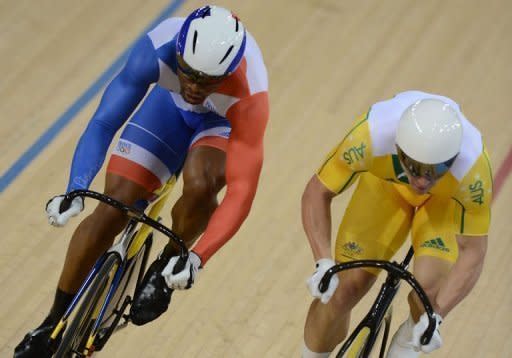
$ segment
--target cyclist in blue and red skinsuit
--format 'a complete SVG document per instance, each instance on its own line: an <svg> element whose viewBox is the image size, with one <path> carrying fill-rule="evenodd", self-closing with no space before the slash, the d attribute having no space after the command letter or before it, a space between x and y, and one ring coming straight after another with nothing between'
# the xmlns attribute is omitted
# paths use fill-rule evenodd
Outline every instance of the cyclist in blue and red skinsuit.
<svg viewBox="0 0 512 358"><path fill-rule="evenodd" d="M184 185L182 195L172 209L172 229L190 246L203 234L191 252L184 269L175 275L171 274L178 256L169 244L149 268L131 308L132 322L141 325L156 318L167 309L173 289L189 288L197 278L198 269L236 233L248 214L255 194L263 158L263 138L269 115L267 72L258 45L237 17L226 9L207 5L191 13L186 19L171 18L164 21L137 42L125 66L106 88L99 106L78 143L73 160L67 192L88 187L103 164L109 146L116 132L129 119L108 163L104 193L130 206L141 200L151 200L155 190L164 184L171 175L182 170ZM105 204L99 204L91 215L83 220L74 233L70 243L54 302L49 314L41 325L29 333L15 349L15 357L51 357L51 351L47 343L48 338L95 261L112 243L128 220L123 214ZM60 227L83 209L83 199L75 198L68 210L60 211L63 195L51 198L46 207L49 223ZM218 205L217 194L226 184L227 188L224 199ZM131 116L152 85L155 84L136 112Z"/></svg>

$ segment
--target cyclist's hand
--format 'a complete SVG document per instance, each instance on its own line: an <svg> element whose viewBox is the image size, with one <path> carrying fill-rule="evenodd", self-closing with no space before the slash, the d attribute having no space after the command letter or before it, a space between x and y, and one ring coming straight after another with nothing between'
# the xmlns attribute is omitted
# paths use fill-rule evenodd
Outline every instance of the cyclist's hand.
<svg viewBox="0 0 512 358"><path fill-rule="evenodd" d="M47 202L46 207L46 211L49 223L54 226L61 227L67 223L71 217L78 215L84 208L84 202L82 197L77 197L72 200L71 205L67 208L61 208L61 204L64 198L64 195L60 195L54 197Z"/></svg>
<svg viewBox="0 0 512 358"><path fill-rule="evenodd" d="M323 304L329 303L328 302L333 295L339 283L339 279L336 274L332 276L327 290L323 293L320 292L319 287L320 282L327 270L336 264L332 259L328 258L324 258L316 261L316 270L313 274L307 281L307 285L312 296L320 299Z"/></svg>
<svg viewBox="0 0 512 358"><path fill-rule="evenodd" d="M428 326L428 317L425 312L420 318L413 328L412 337L412 341L414 346L418 348L424 353L429 353L441 347L442 345L442 339L440 334L439 327L443 320L441 316L434 312L434 316L436 320L436 327L434 333L430 342L426 345L421 345L421 338Z"/></svg>
<svg viewBox="0 0 512 358"><path fill-rule="evenodd" d="M187 289L191 288L197 278L198 273L201 265L201 260L199 256L192 251L191 251L185 264L184 269L174 274L173 273L175 266L178 262L179 256L173 256L162 272L162 276L163 276L168 286L172 289Z"/></svg>

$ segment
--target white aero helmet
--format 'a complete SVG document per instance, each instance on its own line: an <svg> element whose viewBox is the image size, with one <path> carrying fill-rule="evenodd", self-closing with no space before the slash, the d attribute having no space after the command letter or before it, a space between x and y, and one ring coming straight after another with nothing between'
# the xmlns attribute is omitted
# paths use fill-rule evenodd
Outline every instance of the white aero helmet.
<svg viewBox="0 0 512 358"><path fill-rule="evenodd" d="M438 99L423 99L416 102L405 110L400 119L396 135L396 143L400 150L404 152L408 157L417 162L424 164L435 164L448 163L452 164L454 159L460 151L462 140L462 123L456 111L448 104Z"/></svg>
<svg viewBox="0 0 512 358"><path fill-rule="evenodd" d="M246 31L241 21L230 11L221 7L207 5L192 12L185 20L178 35L176 46L177 52L181 56L188 66L209 76L222 76L231 74L237 68L240 63L244 53L246 42Z"/></svg>

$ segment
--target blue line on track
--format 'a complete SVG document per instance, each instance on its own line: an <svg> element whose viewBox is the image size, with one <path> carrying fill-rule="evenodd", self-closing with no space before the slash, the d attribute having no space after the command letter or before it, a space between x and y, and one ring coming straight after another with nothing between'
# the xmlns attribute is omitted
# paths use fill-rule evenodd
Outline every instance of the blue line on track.
<svg viewBox="0 0 512 358"><path fill-rule="evenodd" d="M51 142L75 117L98 93L119 70L126 60L131 48L135 42L135 40L131 46L122 53L98 79L68 108L16 161L4 172L0 178L0 194L4 191L16 178ZM163 10L159 15L144 31L139 37L141 37L160 22L174 13L186 0L173 0L169 6Z"/></svg>

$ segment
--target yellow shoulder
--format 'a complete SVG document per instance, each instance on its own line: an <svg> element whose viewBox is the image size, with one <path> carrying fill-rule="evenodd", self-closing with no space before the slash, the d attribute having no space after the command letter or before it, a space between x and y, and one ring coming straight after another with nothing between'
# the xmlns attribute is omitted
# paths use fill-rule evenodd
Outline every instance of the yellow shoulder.
<svg viewBox="0 0 512 358"><path fill-rule="evenodd" d="M371 165L372 157L371 142L368 124L368 113L365 113L358 117L347 134L345 136L342 141L329 152L317 172L319 178L332 192L340 192L354 182L355 174L366 171Z"/></svg>

